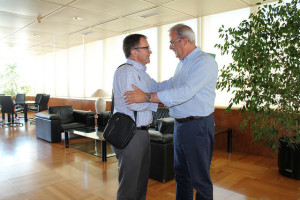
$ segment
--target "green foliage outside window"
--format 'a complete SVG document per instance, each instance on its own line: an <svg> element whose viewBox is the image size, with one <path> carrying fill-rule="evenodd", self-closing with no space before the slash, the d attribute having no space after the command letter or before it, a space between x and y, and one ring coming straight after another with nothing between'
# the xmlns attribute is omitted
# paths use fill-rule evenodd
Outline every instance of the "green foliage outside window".
<svg viewBox="0 0 300 200"><path fill-rule="evenodd" d="M18 73L17 72L17 66L15 65L6 65L6 67L3 73L1 74L0 75L0 93L3 93L7 95L14 96L18 93L25 93L25 94L30 92L31 88L23 82L22 82Z"/></svg>
<svg viewBox="0 0 300 200"><path fill-rule="evenodd" d="M300 47L299 43L300 31L300 0L292 0L291 3L284 3L280 0L277 3L261 5L256 13L251 13L248 20L242 21L238 27L225 29L223 25L219 30L219 37L224 40L224 44L216 44L215 47L219 48L223 55L230 53L234 61L222 69L218 79L217 88L233 92L234 96L230 101L227 111L229 111L234 104L243 104L242 108L238 110L243 111L243 121L240 128L250 128L256 142L261 142L277 151L278 145L278 138L283 136L288 140L290 145L300 138L299 124L300 84L300 70L299 66L300 58Z"/></svg>

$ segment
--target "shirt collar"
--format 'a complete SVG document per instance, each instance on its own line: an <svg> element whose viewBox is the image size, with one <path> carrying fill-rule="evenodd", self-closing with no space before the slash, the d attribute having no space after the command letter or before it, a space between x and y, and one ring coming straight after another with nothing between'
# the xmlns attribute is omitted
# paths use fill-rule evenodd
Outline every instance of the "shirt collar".
<svg viewBox="0 0 300 200"><path fill-rule="evenodd" d="M193 59L194 59L194 57L200 53L201 53L201 51L200 47L195 48L189 55L188 55L182 60L181 61L181 62L186 63L190 60Z"/></svg>
<svg viewBox="0 0 300 200"><path fill-rule="evenodd" d="M126 63L128 63L132 65L133 65L133 67L137 68L135 69L141 70L145 72L147 69L147 67L142 65L142 64L139 63L133 60L129 59L127 59Z"/></svg>

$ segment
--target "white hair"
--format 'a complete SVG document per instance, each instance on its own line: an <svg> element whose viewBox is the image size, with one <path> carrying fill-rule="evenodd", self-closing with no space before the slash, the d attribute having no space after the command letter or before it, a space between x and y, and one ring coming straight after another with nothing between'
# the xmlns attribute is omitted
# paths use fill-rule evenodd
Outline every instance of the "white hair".
<svg viewBox="0 0 300 200"><path fill-rule="evenodd" d="M169 32L174 31L176 32L179 38L179 39L188 38L188 39L190 43L194 43L195 45L195 34L193 30L188 26L183 24L178 24L170 28Z"/></svg>

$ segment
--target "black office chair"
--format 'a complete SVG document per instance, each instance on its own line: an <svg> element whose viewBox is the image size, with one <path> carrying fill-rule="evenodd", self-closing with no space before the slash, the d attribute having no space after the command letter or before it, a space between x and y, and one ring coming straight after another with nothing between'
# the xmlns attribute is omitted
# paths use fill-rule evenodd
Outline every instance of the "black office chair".
<svg viewBox="0 0 300 200"><path fill-rule="evenodd" d="M40 111L48 110L48 104L50 97L50 95L41 95L41 97L37 105L31 106L29 107L29 111L42 112ZM30 124L34 123L36 122L34 117L33 121L30 122Z"/></svg>
<svg viewBox="0 0 300 200"><path fill-rule="evenodd" d="M15 108L17 109L21 109L23 113L23 107L25 103L26 94L17 94L15 97ZM17 114L15 117L17 118Z"/></svg>
<svg viewBox="0 0 300 200"><path fill-rule="evenodd" d="M47 95L44 93L40 93L36 94L34 106L36 106L37 107L43 95Z"/></svg>
<svg viewBox="0 0 300 200"><path fill-rule="evenodd" d="M16 105L20 105L25 104L25 100L26 94L20 94L18 93L15 97L15 103Z"/></svg>
<svg viewBox="0 0 300 200"><path fill-rule="evenodd" d="M0 96L4 96L6 95L1 93ZM0 111L2 114L1 109L1 103L0 106ZM2 125L2 119L0 122L0 125Z"/></svg>
<svg viewBox="0 0 300 200"><path fill-rule="evenodd" d="M12 96L0 96L0 100L2 116L3 121L2 122L1 126L8 125L8 126L21 125L22 127L23 123L17 122L14 121L14 115L17 113L22 111L22 109L16 109L12 98L10 97ZM8 115L8 119L6 123L4 120L5 120L5 113L9 114Z"/></svg>

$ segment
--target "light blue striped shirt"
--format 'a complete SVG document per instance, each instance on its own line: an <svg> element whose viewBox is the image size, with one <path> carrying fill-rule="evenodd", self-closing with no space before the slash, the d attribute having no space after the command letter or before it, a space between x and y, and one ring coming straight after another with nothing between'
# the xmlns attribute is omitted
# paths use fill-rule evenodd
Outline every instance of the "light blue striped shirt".
<svg viewBox="0 0 300 200"><path fill-rule="evenodd" d="M166 84L162 84L158 85L156 81L149 76L146 72L146 67L139 63L130 59L127 59L126 64L122 66L117 69L114 75L113 87L114 97L114 113L119 112L124 113L130 116L134 119L134 111L138 111L137 114L137 127L148 125L152 122L152 111L156 111L159 103L136 103L129 105L125 103L123 94L127 91L133 91L132 84L133 84L142 90L147 93L156 92L160 90L164 89Z"/></svg>
<svg viewBox="0 0 300 200"><path fill-rule="evenodd" d="M184 118L190 116L207 116L211 114L214 110L214 104L216 93L215 93L217 77L218 73L218 67L216 62L213 57L205 53L198 47L191 52L187 57L180 61L176 69L174 76L163 84L167 84L164 88L172 88L170 89L158 92L157 95L159 99L165 106L170 107L170 116L177 118Z"/></svg>

